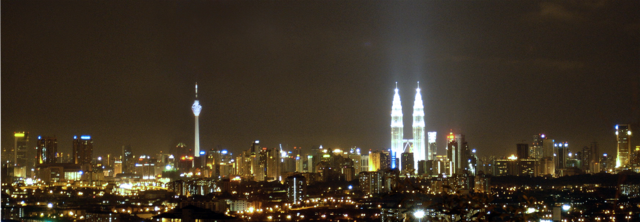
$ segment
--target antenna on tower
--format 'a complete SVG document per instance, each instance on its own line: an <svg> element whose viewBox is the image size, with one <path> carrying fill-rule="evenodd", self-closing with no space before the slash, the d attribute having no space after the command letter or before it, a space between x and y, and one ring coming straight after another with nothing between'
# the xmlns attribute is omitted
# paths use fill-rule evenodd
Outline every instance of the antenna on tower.
<svg viewBox="0 0 640 222"><path fill-rule="evenodd" d="M419 85L419 81L417 81L418 88L420 88Z"/></svg>
<svg viewBox="0 0 640 222"><path fill-rule="evenodd" d="M196 81L195 86L195 96L197 99L198 91L198 86Z"/></svg>
<svg viewBox="0 0 640 222"><path fill-rule="evenodd" d="M396 90L398 88L397 83L398 82L395 82L396 86Z"/></svg>

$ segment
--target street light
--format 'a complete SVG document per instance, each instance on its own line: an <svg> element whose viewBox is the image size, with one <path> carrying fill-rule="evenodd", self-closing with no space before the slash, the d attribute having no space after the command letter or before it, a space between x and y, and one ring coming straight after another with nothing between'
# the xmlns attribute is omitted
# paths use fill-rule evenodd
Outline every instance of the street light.
<svg viewBox="0 0 640 222"><path fill-rule="evenodd" d="M417 220L420 222L421 220L421 218L423 218L425 214L426 213L422 210L418 210L414 212L414 216L419 219Z"/></svg>

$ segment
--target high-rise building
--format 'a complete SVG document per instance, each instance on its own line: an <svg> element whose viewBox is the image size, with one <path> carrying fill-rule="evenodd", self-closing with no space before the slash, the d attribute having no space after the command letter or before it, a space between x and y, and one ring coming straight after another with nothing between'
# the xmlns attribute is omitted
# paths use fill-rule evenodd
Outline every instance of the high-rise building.
<svg viewBox="0 0 640 222"><path fill-rule="evenodd" d="M417 86L413 109L413 122L412 126L413 130L413 165L415 170L414 173L418 173L418 161L427 160L427 152L425 148L426 147L425 136L424 108L422 99L421 94L421 90L419 87L419 81Z"/></svg>
<svg viewBox="0 0 640 222"><path fill-rule="evenodd" d="M555 152L555 167L556 171L564 169L566 167L569 151L568 142L559 142L561 143L556 143L554 144Z"/></svg>
<svg viewBox="0 0 640 222"><path fill-rule="evenodd" d="M370 170L369 163L369 154L367 153L368 154L362 154L361 157L360 165L361 163L360 172L366 171L368 171Z"/></svg>
<svg viewBox="0 0 640 222"><path fill-rule="evenodd" d="M360 151L360 148L352 147L354 148L351 148L347 156L352 162L353 164L354 171L354 175L356 175L360 173L358 172L369 170L367 169L362 168L362 164L363 158Z"/></svg>
<svg viewBox="0 0 640 222"><path fill-rule="evenodd" d="M266 154L266 170L267 168L266 174L267 180L273 180L280 181L281 171L282 163L280 159L281 154L281 150L278 148L273 148L265 150Z"/></svg>
<svg viewBox="0 0 640 222"><path fill-rule="evenodd" d="M194 155L196 158L200 156L199 135L199 122L198 118L200 114L202 108L197 97L197 91L198 87L196 82L195 89L195 100L191 108L194 114L195 118L195 134L194 151Z"/></svg>
<svg viewBox="0 0 640 222"><path fill-rule="evenodd" d="M93 151L92 141L91 136L87 135L82 135L79 137L74 135L73 146L73 164L86 165L91 166ZM82 169L86 171L88 167L87 168Z"/></svg>
<svg viewBox="0 0 640 222"><path fill-rule="evenodd" d="M14 132L14 149L15 153L14 158L15 158L13 162L14 163L16 167L27 167L28 160L28 149L29 133L27 132Z"/></svg>
<svg viewBox="0 0 640 222"><path fill-rule="evenodd" d="M122 157L121 161L122 165L122 170L121 172L115 171L118 173L130 173L133 169L134 162L133 158L132 149L130 145L123 145L122 148Z"/></svg>
<svg viewBox="0 0 640 222"><path fill-rule="evenodd" d="M44 164L56 163L57 153L57 141L56 137L44 137L38 136L37 144L36 149L37 154L36 159L36 163L37 165Z"/></svg>
<svg viewBox="0 0 640 222"><path fill-rule="evenodd" d="M596 142L592 142L589 146L585 146L582 151L582 157L581 155L582 163L582 170L587 173L598 173L599 171L598 166L599 160L599 156L597 144Z"/></svg>
<svg viewBox="0 0 640 222"><path fill-rule="evenodd" d="M399 91L397 87L397 81L396 83L396 87L394 91L395 93L393 99L391 115L391 157L394 158L401 155L403 152L403 116L401 102L399 94ZM392 160L391 168L393 169L397 168L401 170L401 163L396 163Z"/></svg>
<svg viewBox="0 0 640 222"><path fill-rule="evenodd" d="M631 139L632 133L629 124L619 124L615 126L616 132L615 132L617 139L617 151L616 168L624 167L628 167L630 162L631 152L632 151L631 146Z"/></svg>
<svg viewBox="0 0 640 222"><path fill-rule="evenodd" d="M255 140L252 144L250 150L252 155L256 155L255 154L260 152L261 151L260 142L259 140Z"/></svg>
<svg viewBox="0 0 640 222"><path fill-rule="evenodd" d="M182 143L178 143L176 146L175 151L176 149L175 153L177 156L179 158L183 156L192 156L193 154L193 150L189 148L187 148L186 144Z"/></svg>
<svg viewBox="0 0 640 222"><path fill-rule="evenodd" d="M361 172L359 175L359 185L362 192L366 195L373 194L377 194L381 193L384 186L384 173L382 172Z"/></svg>
<svg viewBox="0 0 640 222"><path fill-rule="evenodd" d="M427 159L430 160L434 160L436 159L437 151L437 143L436 145L437 132L433 131L429 132L428 133L428 152Z"/></svg>
<svg viewBox="0 0 640 222"><path fill-rule="evenodd" d="M306 179L304 176L298 175L294 175L286 178L287 196L288 202L290 202L294 204L294 205L301 204L304 199L306 195Z"/></svg>
<svg viewBox="0 0 640 222"><path fill-rule="evenodd" d="M524 143L520 143L522 144L517 144L517 157L520 159L529 159L529 153L530 155L528 144Z"/></svg>
<svg viewBox="0 0 640 222"><path fill-rule="evenodd" d="M540 134L536 135L533 135L533 141L532 145L529 150L529 157L537 159L542 158L544 157L543 152L544 154L544 142L546 138L545 134Z"/></svg>
<svg viewBox="0 0 640 222"><path fill-rule="evenodd" d="M471 153L470 155L471 150L470 150L463 134L458 134L454 135L451 131L448 137L447 135L448 142L447 149L447 158L451 161L451 165L450 174L463 174L468 172L468 170L471 170L469 165L470 159Z"/></svg>
<svg viewBox="0 0 640 222"><path fill-rule="evenodd" d="M305 172L304 169L304 162L302 154L302 148L300 147L294 147L293 156L293 157L295 161L295 172L301 173Z"/></svg>
<svg viewBox="0 0 640 222"><path fill-rule="evenodd" d="M122 160L115 160L114 163L114 167L113 165L114 171L114 176L116 176L118 174L124 173L123 168Z"/></svg>
<svg viewBox="0 0 640 222"><path fill-rule="evenodd" d="M555 153L554 146L554 141L544 134L539 134L538 138L537 139L538 143L533 145L536 146L541 146L542 148L542 158L553 158ZM536 139L534 135L534 137L534 142Z"/></svg>
<svg viewBox="0 0 640 222"><path fill-rule="evenodd" d="M389 157L385 152L381 151L374 151L369 154L369 171L373 171L384 170L389 168L388 161L389 163Z"/></svg>
<svg viewBox="0 0 640 222"><path fill-rule="evenodd" d="M414 164L414 153L408 152L403 152L401 158L403 160L399 161L402 162L403 166L401 167L406 170L414 169L416 170L412 173L414 174L417 174L417 169L415 169Z"/></svg>

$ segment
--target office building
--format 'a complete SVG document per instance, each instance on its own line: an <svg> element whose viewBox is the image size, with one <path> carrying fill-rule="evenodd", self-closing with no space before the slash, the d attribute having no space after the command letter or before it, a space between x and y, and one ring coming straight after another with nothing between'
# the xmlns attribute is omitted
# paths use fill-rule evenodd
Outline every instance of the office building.
<svg viewBox="0 0 640 222"><path fill-rule="evenodd" d="M29 133L27 132L14 132L14 151L15 151L13 164L14 163L16 167L27 167L28 160L28 149Z"/></svg>
<svg viewBox="0 0 640 222"><path fill-rule="evenodd" d="M286 178L287 198L288 202L292 203L293 205L297 205L303 203L301 202L305 199L306 193L306 185L307 185L305 177L300 175L294 175Z"/></svg>
<svg viewBox="0 0 640 222"><path fill-rule="evenodd" d="M396 87L394 91L395 93L393 99L391 115L391 151L390 149L391 155L389 155L393 158L402 154L403 152L403 130L404 132L403 123L403 116L401 102L396 82ZM398 166L396 164L400 165L402 163L396 163L393 159L392 161L391 168L393 169L398 168L402 169Z"/></svg>
<svg viewBox="0 0 640 222"><path fill-rule="evenodd" d="M568 142L559 142L561 143L556 143L554 144L555 154L555 165L556 171L566 168L569 151Z"/></svg>
<svg viewBox="0 0 640 222"><path fill-rule="evenodd" d="M132 149L130 145L123 145L122 148L122 157L121 161L122 165L122 170L124 170L120 172L116 171L118 173L130 173L132 172L134 163L133 162L133 158Z"/></svg>
<svg viewBox="0 0 640 222"><path fill-rule="evenodd" d="M528 159L530 154L530 150L529 149L528 144L522 143L521 144L517 144L517 157L520 159Z"/></svg>
<svg viewBox="0 0 640 222"><path fill-rule="evenodd" d="M408 172L411 170L415 170L412 174L417 174L417 169L415 169L414 165L414 161L415 157L414 158L414 153L408 152L403 152L401 158L403 160L399 161L403 163L402 169L406 169L404 170ZM416 162L415 164L417 164Z"/></svg>
<svg viewBox="0 0 640 222"><path fill-rule="evenodd" d="M452 131L447 137L448 142L447 147L447 157L450 162L451 167L449 173L458 175L459 174L464 174L469 172L469 170L472 170L469 164L471 161L471 150L470 150L463 134L458 134L454 135Z"/></svg>
<svg viewBox="0 0 640 222"><path fill-rule="evenodd" d="M616 168L627 167L630 165L631 150L631 140L632 132L629 124L619 124L615 126L616 132L615 132L617 140L617 149Z"/></svg>
<svg viewBox="0 0 640 222"><path fill-rule="evenodd" d="M436 159L437 151L437 143L436 145L437 132L433 131L431 131L427 133L428 135L428 151L427 160L434 160Z"/></svg>
<svg viewBox="0 0 640 222"><path fill-rule="evenodd" d="M93 142L91 136L87 135L82 135L79 137L74 135L73 146L73 163L80 165L88 165L87 167L83 167L83 171L91 168L93 152Z"/></svg>
<svg viewBox="0 0 640 222"><path fill-rule="evenodd" d="M292 154L295 161L295 172L302 173L306 172L304 169L304 159L302 155L302 148L300 147L294 147L293 153Z"/></svg>
<svg viewBox="0 0 640 222"><path fill-rule="evenodd" d="M596 142L592 142L589 146L585 146L582 151L581 159L582 169L585 173L598 173L600 169L597 169L599 161L598 145Z"/></svg>
<svg viewBox="0 0 640 222"><path fill-rule="evenodd" d="M378 194L382 192L383 191L384 183L384 173L380 171L376 171L374 172L361 172L358 176L360 188L364 195Z"/></svg>
<svg viewBox="0 0 640 222"><path fill-rule="evenodd" d="M375 171L389 169L390 164L388 163L390 162L388 153L381 151L374 151L369 154L369 171Z"/></svg>
<svg viewBox="0 0 640 222"><path fill-rule="evenodd" d="M57 152L57 141L56 137L46 137L38 136L37 144L36 149L37 154L36 159L36 164L38 165L45 164L56 163L58 153Z"/></svg>
<svg viewBox="0 0 640 222"><path fill-rule="evenodd" d="M427 148L426 138L425 136L424 107L421 94L421 89L417 86L413 109L413 121L412 125L413 135L413 139L409 140L413 145L413 150L406 150L402 142L405 142L403 132L404 129L402 107L396 81L396 86L392 104L391 119L391 142L390 155L391 169L406 170L402 167L410 164L402 163L402 153L409 152L413 153L413 159L414 163L409 165L414 166L414 172L418 173L418 161L430 159L429 155L435 155L428 152Z"/></svg>
<svg viewBox="0 0 640 222"><path fill-rule="evenodd" d="M533 135L533 143L532 143L530 148L529 149L529 158L539 159L544 157L544 142L546 138L546 134L540 134L536 135Z"/></svg>
<svg viewBox="0 0 640 222"><path fill-rule="evenodd" d="M419 81L417 86L413 109L413 122L412 126L413 130L413 144L412 148L413 158L413 164L410 164L415 168L414 174L418 172L418 161L427 160L427 150L424 148L426 147L425 136L424 107L421 95L421 90L419 87ZM404 150L408 153L409 151Z"/></svg>

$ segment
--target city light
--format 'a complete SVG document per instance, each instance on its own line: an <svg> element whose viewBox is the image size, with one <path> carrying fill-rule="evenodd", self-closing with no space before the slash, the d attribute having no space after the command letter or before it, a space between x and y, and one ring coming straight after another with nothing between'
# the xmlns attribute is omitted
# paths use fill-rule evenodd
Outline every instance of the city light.
<svg viewBox="0 0 640 222"><path fill-rule="evenodd" d="M458 2L410 2L362 5L350 9L304 1L282 8L279 1L270 3L267 9L233 2L180 5L180 10L161 5L150 8L100 4L97 8L65 3L64 7L38 7L7 1L6 52L5 104L5 130L2 152L2 221L166 221L209 220L246 221L525 221L638 221L640 202L640 146L631 133L639 125L633 115L637 104L638 84L627 74L637 66L640 28L627 16L638 11L638 3L608 3L595 6L561 2L483 2L480 8ZM200 147L199 114L203 116L204 147ZM169 19L135 21L131 18L153 18L169 13ZM508 17L508 25L491 25ZM74 19L50 19L61 14ZM199 100L212 107L205 111ZM492 41L459 41L471 38ZM539 131L552 132L551 139Z"/></svg>
<svg viewBox="0 0 640 222"><path fill-rule="evenodd" d="M425 215L425 214L424 210L418 210L414 212L414 216L419 219L422 219Z"/></svg>

